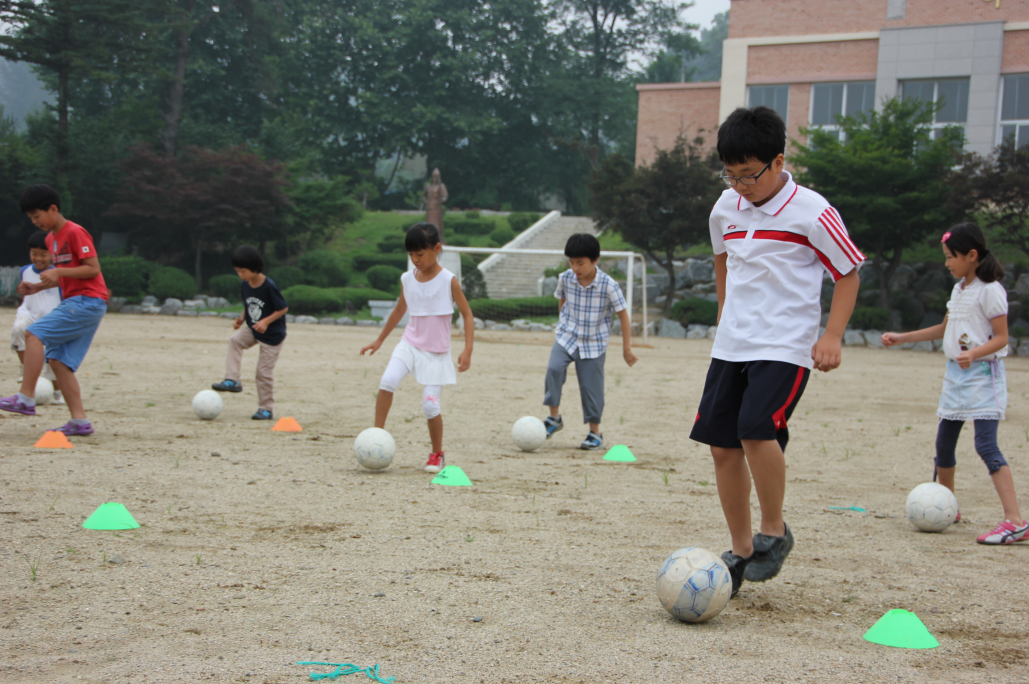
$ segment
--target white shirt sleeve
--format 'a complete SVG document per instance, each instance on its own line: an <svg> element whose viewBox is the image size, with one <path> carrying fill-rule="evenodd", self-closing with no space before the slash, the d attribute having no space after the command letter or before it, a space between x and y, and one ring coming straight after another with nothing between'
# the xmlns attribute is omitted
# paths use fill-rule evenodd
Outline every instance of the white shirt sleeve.
<svg viewBox="0 0 1029 684"><path fill-rule="evenodd" d="M988 284L983 288L979 303L985 317L989 320L1008 313L1008 304L1006 292L1003 286L998 282L994 282Z"/></svg>
<svg viewBox="0 0 1029 684"><path fill-rule="evenodd" d="M710 216L709 225L713 252L716 256L727 252L725 245L721 226L717 216L717 211L713 210ZM715 208L717 210L717 203Z"/></svg>
<svg viewBox="0 0 1029 684"><path fill-rule="evenodd" d="M834 281L838 280L849 273L866 259L850 238L841 218L834 208L828 206L812 225L808 238L824 267L833 277Z"/></svg>

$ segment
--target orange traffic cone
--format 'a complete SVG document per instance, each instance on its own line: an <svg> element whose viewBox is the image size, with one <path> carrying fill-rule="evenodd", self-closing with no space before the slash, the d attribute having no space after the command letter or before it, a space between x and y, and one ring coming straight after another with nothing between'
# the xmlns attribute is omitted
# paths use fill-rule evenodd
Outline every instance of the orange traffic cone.
<svg viewBox="0 0 1029 684"><path fill-rule="evenodd" d="M284 417L279 419L272 429L273 431L296 432L302 431L302 428L298 422L292 417Z"/></svg>
<svg viewBox="0 0 1029 684"><path fill-rule="evenodd" d="M65 434L59 431L48 431L33 445L37 448L49 448L53 449L60 448L73 448L73 444L70 442Z"/></svg>

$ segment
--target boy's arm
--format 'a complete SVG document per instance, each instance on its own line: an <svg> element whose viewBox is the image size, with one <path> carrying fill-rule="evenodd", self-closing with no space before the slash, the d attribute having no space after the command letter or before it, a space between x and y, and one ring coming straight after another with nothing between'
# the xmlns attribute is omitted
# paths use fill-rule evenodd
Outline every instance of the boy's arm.
<svg viewBox="0 0 1029 684"><path fill-rule="evenodd" d="M396 305L393 311L388 318L380 334L373 343L362 348L359 354L363 355L366 351L370 351L370 355L374 354L393 330L399 323L406 311L406 301L404 297L403 290L401 292Z"/></svg>
<svg viewBox="0 0 1029 684"><path fill-rule="evenodd" d="M279 319L288 312L288 307L278 310L258 321L253 326L253 331L260 333L264 333L271 324Z"/></svg>
<svg viewBox="0 0 1029 684"><path fill-rule="evenodd" d="M855 268L846 275L836 281L829 316L825 332L812 349L811 353L815 369L827 372L839 367L842 357L842 338L856 303L860 282L859 270Z"/></svg>
<svg viewBox="0 0 1029 684"><path fill-rule="evenodd" d="M714 266L716 282L717 304L717 313L716 324L720 323L721 316L724 304L726 293L727 263L728 252L714 255Z"/></svg>
<svg viewBox="0 0 1029 684"><path fill-rule="evenodd" d="M617 312L621 324L623 347L623 357L628 365L631 367L639 360L631 350L631 323L626 309Z"/></svg>
<svg viewBox="0 0 1029 684"><path fill-rule="evenodd" d="M52 287L57 287L59 283L58 278L67 278L86 279L95 277L101 274L101 270L98 257L83 258L80 266L69 268L59 268L47 269L40 274L40 278L43 283L47 283L46 287L40 289L48 289Z"/></svg>
<svg viewBox="0 0 1029 684"><path fill-rule="evenodd" d="M457 305L463 319L465 339L465 347L458 359L458 372L465 372L470 366L470 361L474 343L474 318L469 305L456 277L452 279L452 297Z"/></svg>

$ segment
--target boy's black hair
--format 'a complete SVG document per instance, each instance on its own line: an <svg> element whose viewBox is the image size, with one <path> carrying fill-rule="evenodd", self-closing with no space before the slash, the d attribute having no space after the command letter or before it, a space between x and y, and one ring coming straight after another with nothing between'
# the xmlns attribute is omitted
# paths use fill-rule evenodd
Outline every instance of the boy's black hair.
<svg viewBox="0 0 1029 684"><path fill-rule="evenodd" d="M591 261L597 261L600 256L600 244L598 240L594 235L586 233L578 233L570 236L567 241L564 250L565 256L569 258L587 258Z"/></svg>
<svg viewBox="0 0 1029 684"><path fill-rule="evenodd" d="M31 233L27 242L29 249L40 249L47 250L46 239L46 233L38 230Z"/></svg>
<svg viewBox="0 0 1029 684"><path fill-rule="evenodd" d="M431 249L436 245L441 243L439 232L435 224L427 222L421 222L413 225L408 229L405 239L405 251L409 252L416 252Z"/></svg>
<svg viewBox="0 0 1029 684"><path fill-rule="evenodd" d="M753 159L767 164L785 151L786 135L785 123L776 111L768 107L759 106L750 109L741 107L734 110L718 128L717 137L717 150L722 163L726 165L735 165L744 164Z"/></svg>
<svg viewBox="0 0 1029 684"><path fill-rule="evenodd" d="M256 273L262 273L264 268L264 261L259 251L251 245L245 244L239 246L233 250L231 259L233 267L246 269Z"/></svg>
<svg viewBox="0 0 1029 684"><path fill-rule="evenodd" d="M976 250L979 264L976 270L976 275L983 283L989 283L1001 280L1005 274L1004 269L994 254L987 249L984 235L978 225L970 222L956 224L944 236L943 242L952 254L967 255L971 250Z"/></svg>
<svg viewBox="0 0 1029 684"><path fill-rule="evenodd" d="M60 212L60 197L54 188L48 185L42 184L30 186L24 189L20 197L20 212L25 213L35 210L47 211L52 206L56 206Z"/></svg>

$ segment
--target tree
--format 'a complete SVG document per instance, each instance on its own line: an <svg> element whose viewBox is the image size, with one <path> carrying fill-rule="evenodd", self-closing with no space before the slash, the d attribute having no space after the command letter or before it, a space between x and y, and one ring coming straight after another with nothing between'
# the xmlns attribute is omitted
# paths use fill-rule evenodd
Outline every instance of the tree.
<svg viewBox="0 0 1029 684"><path fill-rule="evenodd" d="M973 154L967 157L956 180L954 191L954 201L970 200L981 215L986 226L993 229L993 237L1003 243L1011 245L1029 255L1029 227L1026 222L1029 215L1029 147L1017 145L1015 135L1008 135L988 158ZM955 208L962 210L968 208L962 205Z"/></svg>
<svg viewBox="0 0 1029 684"><path fill-rule="evenodd" d="M188 146L179 157L164 157L145 144L134 148L124 164L126 174L124 200L109 209L111 215L135 217L146 221L150 245L177 245L187 240L195 255L194 274L198 289L202 287L201 256L206 248L244 241L257 243L263 252L267 240L286 234L280 229L285 223L281 213L291 205L284 189L288 181L283 164L264 160L243 148L230 148L218 151Z"/></svg>
<svg viewBox="0 0 1029 684"><path fill-rule="evenodd" d="M594 220L600 229L612 229L665 268L669 280L666 292L665 313L670 315L675 289L675 273L673 259L676 251L708 240L710 211L725 187L716 175L719 164L713 153L704 156L702 149L704 142L700 136L688 141L680 136L671 150L659 150L652 164L634 168L629 160L618 154L609 156L593 175L590 186Z"/></svg>
<svg viewBox="0 0 1029 684"><path fill-rule="evenodd" d="M800 130L809 139L806 145L794 142L798 151L790 159L798 169L797 180L825 196L840 213L854 242L875 255L869 265L879 277L879 306L889 308L889 283L900 264L904 249L919 242L929 233L940 230L961 216L949 203L956 165L963 142L963 130L956 126L934 131L929 126L934 118L935 106L917 99L904 100L893 98L885 101L882 111L856 117L839 117L840 140L835 134L816 128Z"/></svg>

